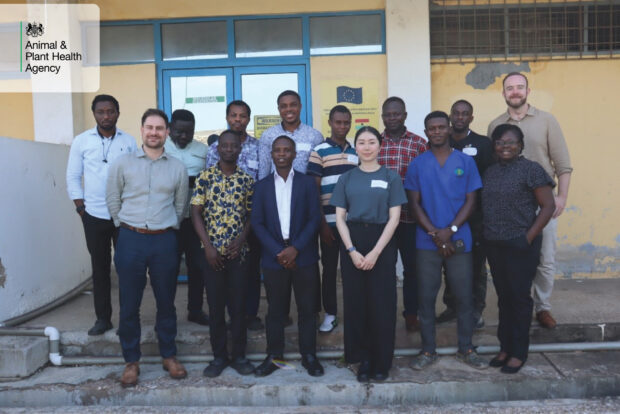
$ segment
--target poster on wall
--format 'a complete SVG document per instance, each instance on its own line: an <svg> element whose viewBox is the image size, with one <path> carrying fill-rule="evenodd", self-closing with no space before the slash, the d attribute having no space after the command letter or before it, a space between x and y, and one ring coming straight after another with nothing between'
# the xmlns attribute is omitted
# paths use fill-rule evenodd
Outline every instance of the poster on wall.
<svg viewBox="0 0 620 414"><path fill-rule="evenodd" d="M370 125L382 131L382 124L380 124L380 109L378 95L379 84L377 80L371 79L345 79L341 80L326 80L321 82L320 92L321 112L321 131L326 138L332 134L328 122L330 109L337 105L344 105L352 112L352 124L349 138L353 138L357 130L362 127Z"/></svg>

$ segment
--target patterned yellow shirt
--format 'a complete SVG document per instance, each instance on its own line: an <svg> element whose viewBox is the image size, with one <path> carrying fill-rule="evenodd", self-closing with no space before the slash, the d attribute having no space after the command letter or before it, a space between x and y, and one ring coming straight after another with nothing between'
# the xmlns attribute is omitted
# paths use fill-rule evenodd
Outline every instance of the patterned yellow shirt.
<svg viewBox="0 0 620 414"><path fill-rule="evenodd" d="M191 204L203 206L203 216L206 230L211 243L220 254L224 255L227 246L243 232L245 223L249 219L254 185L254 181L252 177L237 167L234 173L227 177L221 170L218 163L202 172L196 180ZM240 256L243 261L248 250L247 242L243 244Z"/></svg>

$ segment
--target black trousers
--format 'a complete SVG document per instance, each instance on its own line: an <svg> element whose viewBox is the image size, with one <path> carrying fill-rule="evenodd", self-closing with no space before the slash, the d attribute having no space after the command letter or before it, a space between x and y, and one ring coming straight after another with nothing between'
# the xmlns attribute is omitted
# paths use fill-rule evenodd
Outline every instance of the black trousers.
<svg viewBox="0 0 620 414"><path fill-rule="evenodd" d="M246 329L245 304L247 285L247 259L243 262L239 258L232 260L226 260L224 269L220 271L214 270L206 261L204 272L204 283L207 289L210 319L210 340L214 358L228 358L227 341L227 329L225 317L225 311L227 306L231 321L232 350L231 355L232 359L245 356L247 338Z"/></svg>
<svg viewBox="0 0 620 414"><path fill-rule="evenodd" d="M337 315L337 269L340 250L341 239L337 229L334 227L331 229L335 239L331 246L322 242L320 243L321 253L321 261L323 270L321 284L321 295L324 312L333 315ZM319 312L321 308L319 299Z"/></svg>
<svg viewBox="0 0 620 414"><path fill-rule="evenodd" d="M487 271L485 266L486 256L485 245L482 234L482 221L469 219L469 223L472 235L473 244L472 249L473 275L472 294L473 292L473 305L474 313L481 315L486 305L487 279ZM451 286L445 277L445 287L442 300L448 309L456 310L456 299Z"/></svg>
<svg viewBox="0 0 620 414"><path fill-rule="evenodd" d="M315 317L316 307L316 299L318 284L318 263L312 265L291 270L281 269L263 269L264 281L268 304L268 310L266 319L267 353L272 355L281 356L284 352L285 341L284 336L284 329L289 309L291 286L294 292L298 314L299 348L300 355L316 354L316 321Z"/></svg>
<svg viewBox="0 0 620 414"><path fill-rule="evenodd" d="M260 302L261 282L260 257L261 255L261 246L259 241L252 230L250 230L247 241L250 249L247 258L247 291L245 307L245 312L248 317L253 317L257 316Z"/></svg>
<svg viewBox="0 0 620 414"><path fill-rule="evenodd" d="M186 218L182 220L177 236L179 263L182 254L185 253L185 259L188 275L188 298L187 309L190 314L197 314L203 311L203 302L205 287L203 280L203 267L205 266L204 253L202 249L200 240L196 234L190 218Z"/></svg>
<svg viewBox="0 0 620 414"><path fill-rule="evenodd" d="M535 276L539 261L542 242L542 236L538 235L529 246L524 236L515 240L487 242L486 246L488 259L495 288L498 296L499 322L497 334L500 342L500 350L523 361L527 359L529 343L529 332L533 307L533 300L531 294L532 282Z"/></svg>
<svg viewBox="0 0 620 414"><path fill-rule="evenodd" d="M116 244L118 237L118 230L111 219L101 219L90 215L86 212L83 213L82 219L88 251L91 257L93 289L93 295L96 318L103 321L111 322L112 309L111 300L111 280L110 276L111 266L111 246Z"/></svg>
<svg viewBox="0 0 620 414"><path fill-rule="evenodd" d="M374 372L387 373L391 367L394 352L397 295L396 290L396 263L397 251L395 242L393 238L384 249L373 268L367 272L355 268L343 244L341 244L341 264L343 283L344 326L344 337L345 359L348 363L355 363L367 360L371 363L371 368ZM384 224L347 223L353 244L360 253L365 255L372 249L383 232Z"/></svg>

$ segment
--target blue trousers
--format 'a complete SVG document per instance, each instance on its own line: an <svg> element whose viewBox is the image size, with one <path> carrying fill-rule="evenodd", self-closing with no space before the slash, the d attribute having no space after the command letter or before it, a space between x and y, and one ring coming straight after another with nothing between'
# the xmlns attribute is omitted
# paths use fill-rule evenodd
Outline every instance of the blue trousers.
<svg viewBox="0 0 620 414"><path fill-rule="evenodd" d="M124 228L120 228L114 259L115 264L119 279L119 293L120 311L118 332L125 362L136 362L141 358L140 343L141 332L140 321L140 307L146 282L146 273L148 269L151 284L155 298L157 311L155 328L158 338L160 354L163 358L168 358L176 355L176 347L175 340L177 331L176 320L176 312L174 301L176 291L178 262L177 249L177 239L174 230L155 235L141 234Z"/></svg>
<svg viewBox="0 0 620 414"><path fill-rule="evenodd" d="M443 258L436 250L425 250L417 249L417 272L419 307L418 315L421 327L422 351L432 353L436 351L435 312L435 305L442 278L441 271L444 265L448 282L451 286L456 299L458 350L463 353L473 348L472 342L473 328L473 319L472 280L473 276L472 253L456 253L447 258Z"/></svg>

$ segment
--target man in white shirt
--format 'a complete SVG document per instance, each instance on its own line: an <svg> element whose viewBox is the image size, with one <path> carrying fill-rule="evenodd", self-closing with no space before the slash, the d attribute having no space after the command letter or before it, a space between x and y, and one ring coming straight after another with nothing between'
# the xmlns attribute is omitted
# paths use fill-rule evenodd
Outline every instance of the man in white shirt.
<svg viewBox="0 0 620 414"><path fill-rule="evenodd" d="M108 170L111 163L121 155L134 152L137 147L133 137L117 128L116 124L120 113L118 100L109 95L97 95L93 100L91 108L97 125L77 136L72 143L67 168L66 177L68 194L74 203L83 223L87 247L91 257L94 301L96 318L94 326L88 331L88 335L100 335L112 328L111 317L112 312L110 286L111 244L116 242L118 232L111 219L105 199Z"/></svg>
<svg viewBox="0 0 620 414"><path fill-rule="evenodd" d="M195 180L204 168L209 148L204 144L193 139L195 128L195 118L192 112L184 109L177 109L172 113L169 136L164 145L166 153L180 160L186 167L189 178L188 206L194 186ZM188 209L180 225L178 233L178 249L179 259L184 252L187 270L188 286L188 292L187 317L188 321L203 325L209 325L209 319L203 310L203 300L205 289L202 277L202 253L200 240L195 232L190 218Z"/></svg>

